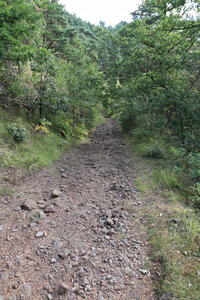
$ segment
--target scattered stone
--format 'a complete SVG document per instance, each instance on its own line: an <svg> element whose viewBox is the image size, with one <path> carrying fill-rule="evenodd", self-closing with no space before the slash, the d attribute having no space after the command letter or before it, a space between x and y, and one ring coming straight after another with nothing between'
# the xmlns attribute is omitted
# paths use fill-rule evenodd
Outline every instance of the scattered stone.
<svg viewBox="0 0 200 300"><path fill-rule="evenodd" d="M85 288L85 292L87 292L91 291L91 286L90 285L86 285Z"/></svg>
<svg viewBox="0 0 200 300"><path fill-rule="evenodd" d="M19 265L21 265L22 260L20 256L18 255L16 255L16 263Z"/></svg>
<svg viewBox="0 0 200 300"><path fill-rule="evenodd" d="M64 260L65 259L69 256L70 252L67 250L65 250L63 251L59 253L58 252L58 257Z"/></svg>
<svg viewBox="0 0 200 300"><path fill-rule="evenodd" d="M52 193L51 197L54 198L55 198L59 197L62 193L60 190L56 189L55 188L52 192Z"/></svg>
<svg viewBox="0 0 200 300"><path fill-rule="evenodd" d="M3 229L3 225L0 224L0 231L4 230Z"/></svg>
<svg viewBox="0 0 200 300"><path fill-rule="evenodd" d="M105 226L102 230L102 233L107 234L109 231Z"/></svg>
<svg viewBox="0 0 200 300"><path fill-rule="evenodd" d="M84 269L82 268L84 267L80 267L78 273L79 277L83 277L85 273Z"/></svg>
<svg viewBox="0 0 200 300"><path fill-rule="evenodd" d="M54 213L55 211L54 205L50 204L48 205L44 208L44 212L47 213Z"/></svg>
<svg viewBox="0 0 200 300"><path fill-rule="evenodd" d="M75 163L72 167L68 164L68 157L62 165L67 162L66 170L61 170L59 177L66 178L63 182L63 187L55 184L59 178L52 178L56 172L49 170L42 180L41 185L38 179L30 193L34 195L41 194L48 202L39 200L37 206L37 215L28 221L28 216L21 212L19 217L25 217L13 225L19 230L27 228L27 223L31 227L37 227L28 230L27 234L33 247L33 253L28 253L28 264L35 270L42 274L47 285L38 286L40 290L38 297L49 300L55 299L92 299L101 300L115 298L132 298L128 291L135 286L136 292L135 298L142 299L149 287L144 284L143 289L138 290L138 279L148 280L149 270L138 270L143 268L145 253L140 245L136 245L134 238L145 239L135 225L130 222L131 213L126 213L129 208L129 201L126 207L123 199L132 194L129 185L123 181L124 174L118 175L123 162L119 161L119 166L114 167L114 175L111 169L115 164L115 159L110 166L105 155L105 162L97 161L96 165L100 172L88 173L90 167L86 170L84 164L77 168ZM120 181L111 188L112 192L109 196L104 195L112 178ZM29 280L34 287L37 282L36 278L38 273L35 278L33 273ZM49 198L55 198L64 196L63 203ZM23 190L20 195L23 203L25 195L28 191ZM41 219L46 218L42 228L37 216ZM13 283L18 282L18 276L14 280L11 276L11 289ZM24 296L19 299L32 299L25 295L24 291L20 291ZM10 274L13 269L14 256L10 264ZM12 257L5 254L5 264ZM130 210L135 200L135 195L130 202ZM19 279L19 286L26 282L24 277L23 280ZM85 158L85 151L81 151L81 158ZM43 262L47 262L47 268L42 268ZM51 186L59 188L49 192ZM23 241L22 247L26 247L27 240ZM94 174L94 184L89 181ZM98 266L100 272L93 273ZM96 154L90 157L96 161ZM43 245L46 235L49 239ZM32 241L35 237L44 239ZM13 275L17 274L19 270L15 269ZM102 183L101 172L105 178ZM56 202L60 205L60 209L56 207ZM48 237L44 229L47 227ZM87 154L87 145L84 145ZM32 290L31 297L35 296ZM70 189L68 195L66 189ZM45 206L41 209L39 205ZM19 271L20 277L22 267ZM38 281L39 285L44 283ZM59 165L56 170L59 172ZM69 215L64 212L71 212ZM50 216L48 214L56 212Z"/></svg>
<svg viewBox="0 0 200 300"><path fill-rule="evenodd" d="M17 300L16 296L14 295L12 296L11 296L7 299L10 300ZM1 299L1 298L0 297L0 299Z"/></svg>
<svg viewBox="0 0 200 300"><path fill-rule="evenodd" d="M31 296L32 288L30 284L29 283L25 283L25 285L24 283L21 289L21 290L25 296Z"/></svg>
<svg viewBox="0 0 200 300"><path fill-rule="evenodd" d="M37 223L33 222L32 222L28 225L32 228L37 226Z"/></svg>
<svg viewBox="0 0 200 300"><path fill-rule="evenodd" d="M124 284L120 284L119 286L120 290L124 290L125 289L125 285Z"/></svg>
<svg viewBox="0 0 200 300"><path fill-rule="evenodd" d="M39 215L40 219L44 219L46 216L44 212L43 211L39 211Z"/></svg>
<svg viewBox="0 0 200 300"><path fill-rule="evenodd" d="M86 251L84 250L80 250L80 254L79 252L80 256L84 256L86 253Z"/></svg>
<svg viewBox="0 0 200 300"><path fill-rule="evenodd" d="M189 254L187 253L189 252L185 251L182 253L186 256Z"/></svg>
<svg viewBox="0 0 200 300"><path fill-rule="evenodd" d="M112 219L111 218L107 218L106 223L107 225L112 226L114 225L114 223Z"/></svg>
<svg viewBox="0 0 200 300"><path fill-rule="evenodd" d="M110 280L112 277L111 273L110 275L109 273L106 277L106 279Z"/></svg>
<svg viewBox="0 0 200 300"><path fill-rule="evenodd" d="M16 207L15 206L14 211L18 212L21 211L21 205L20 207Z"/></svg>
<svg viewBox="0 0 200 300"><path fill-rule="evenodd" d="M127 239L126 238L122 240L125 245L130 246L130 245Z"/></svg>
<svg viewBox="0 0 200 300"><path fill-rule="evenodd" d="M173 299L174 294L173 296L173 294L169 292L168 294L168 292L164 294L158 299L161 300L169 300Z"/></svg>
<svg viewBox="0 0 200 300"><path fill-rule="evenodd" d="M35 210L37 207L37 203L34 201L30 199L26 200L21 206L22 211L23 210L30 211Z"/></svg>
<svg viewBox="0 0 200 300"><path fill-rule="evenodd" d="M69 289L69 287L65 284L60 284L58 288L58 293L59 295L63 295L67 293Z"/></svg>
<svg viewBox="0 0 200 300"><path fill-rule="evenodd" d="M86 278L84 278L83 283L84 286L89 285L89 280Z"/></svg>
<svg viewBox="0 0 200 300"><path fill-rule="evenodd" d="M111 219L112 218L112 214L111 211L106 211L106 214L107 218Z"/></svg>
<svg viewBox="0 0 200 300"><path fill-rule="evenodd" d="M40 231L36 233L36 238L39 238L44 236L44 232L42 231Z"/></svg>
<svg viewBox="0 0 200 300"><path fill-rule="evenodd" d="M3 300L2 296L0 296L0 300Z"/></svg>
<svg viewBox="0 0 200 300"><path fill-rule="evenodd" d="M181 219L173 218L172 220L175 224L179 224L181 221Z"/></svg>
<svg viewBox="0 0 200 300"><path fill-rule="evenodd" d="M143 275L144 273L144 275L148 273L148 271L146 270L141 269L139 270Z"/></svg>
<svg viewBox="0 0 200 300"><path fill-rule="evenodd" d="M74 286L71 291L73 293L77 295L81 295L82 291L81 292L78 286Z"/></svg>
<svg viewBox="0 0 200 300"><path fill-rule="evenodd" d="M132 273L131 272L130 266L129 268L128 265L125 269L125 273L128 274Z"/></svg>

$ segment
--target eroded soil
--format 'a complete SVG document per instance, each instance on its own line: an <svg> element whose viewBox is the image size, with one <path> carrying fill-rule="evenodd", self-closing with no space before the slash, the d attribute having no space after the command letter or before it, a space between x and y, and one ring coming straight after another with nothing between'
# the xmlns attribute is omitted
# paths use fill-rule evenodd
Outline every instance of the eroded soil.
<svg viewBox="0 0 200 300"><path fill-rule="evenodd" d="M145 201L140 202L137 190L134 185L134 166L129 159L128 149L120 136L116 121L108 119L107 124L99 126L91 136L89 142L72 149L54 165L36 174L28 176L16 186L14 196L1 196L0 207L0 300L16 300L20 299L31 300L49 299L128 300L154 300L152 284L149 272L145 265L147 260L148 242L139 220L136 216L138 207L145 205ZM23 210L20 206L28 199L34 201L36 208L31 211ZM62 193L57 197L52 198L52 192L55 188Z"/></svg>

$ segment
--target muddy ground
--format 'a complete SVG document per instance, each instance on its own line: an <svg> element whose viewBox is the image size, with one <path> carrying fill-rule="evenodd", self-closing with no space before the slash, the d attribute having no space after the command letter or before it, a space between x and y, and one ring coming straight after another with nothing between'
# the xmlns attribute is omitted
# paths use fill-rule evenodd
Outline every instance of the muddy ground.
<svg viewBox="0 0 200 300"><path fill-rule="evenodd" d="M14 186L15 193L11 196L0 196L0 300L4 300L77 299L100 300L155 300L150 274L147 267L148 255L148 239L142 228L140 219L137 214L139 207L144 206L146 201L140 201L138 191L134 184L135 178L134 166L130 159L129 151L120 135L116 120L107 120L106 124L100 125L90 137L90 141L73 148L54 165L38 173L31 174Z"/></svg>

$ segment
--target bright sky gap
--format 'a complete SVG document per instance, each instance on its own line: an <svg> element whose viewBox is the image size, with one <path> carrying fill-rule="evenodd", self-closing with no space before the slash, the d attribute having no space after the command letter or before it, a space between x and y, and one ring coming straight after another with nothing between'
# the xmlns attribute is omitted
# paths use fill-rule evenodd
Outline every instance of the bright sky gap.
<svg viewBox="0 0 200 300"><path fill-rule="evenodd" d="M87 21L93 24L98 25L100 21L104 21L106 26L114 26L123 21L131 22L132 18L130 13L137 10L138 5L143 1L139 0L125 0L121 1L111 0L100 0L102 1L86 0L83 1L79 0L59 0L59 3L65 6L66 10L70 13L75 15L85 21Z"/></svg>

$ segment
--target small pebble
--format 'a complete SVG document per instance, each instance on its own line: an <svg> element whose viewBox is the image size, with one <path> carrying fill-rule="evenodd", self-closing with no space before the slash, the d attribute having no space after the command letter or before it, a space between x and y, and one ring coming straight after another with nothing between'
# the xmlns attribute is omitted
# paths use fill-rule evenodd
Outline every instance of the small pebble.
<svg viewBox="0 0 200 300"><path fill-rule="evenodd" d="M63 251L59 253L58 252L58 257L64 260L65 259L69 256L70 252L67 250L65 250Z"/></svg>
<svg viewBox="0 0 200 300"><path fill-rule="evenodd" d="M60 284L58 288L58 293L59 295L63 295L67 293L69 289L69 287L65 284Z"/></svg>
<svg viewBox="0 0 200 300"><path fill-rule="evenodd" d="M39 238L44 236L44 235L43 231L40 231L36 233L36 238Z"/></svg>
<svg viewBox="0 0 200 300"><path fill-rule="evenodd" d="M44 219L46 216L44 212L42 211L40 211L39 214L40 219Z"/></svg>
<svg viewBox="0 0 200 300"><path fill-rule="evenodd" d="M54 198L55 198L59 197L62 193L60 190L56 189L55 188L52 192L52 193L51 197Z"/></svg>
<svg viewBox="0 0 200 300"><path fill-rule="evenodd" d="M37 223L33 222L32 222L28 225L31 227L33 227L37 226Z"/></svg>
<svg viewBox="0 0 200 300"><path fill-rule="evenodd" d="M86 253L86 251L84 250L80 250L80 254L79 252L80 256L84 256Z"/></svg>
<svg viewBox="0 0 200 300"><path fill-rule="evenodd" d="M56 258L52 258L51 261L51 263L55 263L56 262Z"/></svg>
<svg viewBox="0 0 200 300"><path fill-rule="evenodd" d="M139 271L143 274L147 274L149 272L146 270L140 269Z"/></svg>

